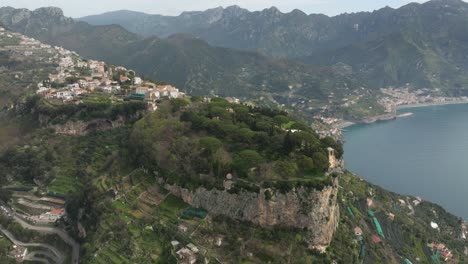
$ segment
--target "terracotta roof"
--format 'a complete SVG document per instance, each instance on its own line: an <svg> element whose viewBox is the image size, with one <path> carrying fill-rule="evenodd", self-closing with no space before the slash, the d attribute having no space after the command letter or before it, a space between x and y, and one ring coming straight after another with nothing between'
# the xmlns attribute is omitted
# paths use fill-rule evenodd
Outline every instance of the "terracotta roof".
<svg viewBox="0 0 468 264"><path fill-rule="evenodd" d="M362 234L363 232L361 228L359 227L355 227L354 230L355 234Z"/></svg>
<svg viewBox="0 0 468 264"><path fill-rule="evenodd" d="M64 211L64 209L54 209L49 213L59 215L63 213Z"/></svg>
<svg viewBox="0 0 468 264"><path fill-rule="evenodd" d="M381 241L380 237L376 235L372 235L372 241L375 243L380 243Z"/></svg>

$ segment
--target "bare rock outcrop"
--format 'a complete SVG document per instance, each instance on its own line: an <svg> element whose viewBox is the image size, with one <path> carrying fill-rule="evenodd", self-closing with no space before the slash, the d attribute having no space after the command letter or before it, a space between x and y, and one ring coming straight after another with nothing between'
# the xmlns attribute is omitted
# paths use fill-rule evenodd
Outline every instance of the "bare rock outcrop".
<svg viewBox="0 0 468 264"><path fill-rule="evenodd" d="M113 120L103 119L96 119L87 122L83 121L68 121L64 124L56 125L50 125L50 127L54 129L57 134L72 135L81 135L79 136L85 135L89 133L108 130L119 127L125 124L125 121L122 119Z"/></svg>
<svg viewBox="0 0 468 264"><path fill-rule="evenodd" d="M339 208L337 203L338 179L336 178L332 186L326 187L322 190L313 190L301 187L284 194L278 191L268 189L261 189L259 193L248 192L232 193L215 189L211 190L200 188L192 191L173 185L164 186L171 192L193 206L206 209L213 216L221 215L234 219L244 221L248 221L261 226L268 227L277 225L302 229L307 233L306 237L308 242L309 248L323 251L330 243L339 222ZM265 192L268 190L274 195L270 199L266 199Z"/></svg>

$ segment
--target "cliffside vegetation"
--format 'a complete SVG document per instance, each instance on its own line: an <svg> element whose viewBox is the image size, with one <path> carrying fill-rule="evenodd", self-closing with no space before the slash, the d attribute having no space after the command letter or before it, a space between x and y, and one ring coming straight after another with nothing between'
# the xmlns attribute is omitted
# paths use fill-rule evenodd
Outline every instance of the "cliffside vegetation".
<svg viewBox="0 0 468 264"><path fill-rule="evenodd" d="M227 174L231 174L245 181L260 184L270 184L274 182L300 182L313 185L313 183L324 179L324 172L329 168L327 147L335 147L340 157L343 149L330 138L320 140L310 127L289 117L285 112L230 103L223 99L215 98L209 103L189 102L181 100L174 100L163 106L154 114L148 116L136 123L130 140L134 158L140 164L151 170L159 171L170 183L192 189L201 185L209 188L221 188Z"/></svg>
<svg viewBox="0 0 468 264"><path fill-rule="evenodd" d="M232 192L256 192L258 187L273 185L280 191L287 192L297 185L319 188L328 182L323 173L327 167L325 150L329 145L337 150L337 156L341 155L340 146L330 139L319 139L308 127L281 111L229 103L217 97L210 102L201 102L197 96L189 100L175 100L163 102L157 112L150 114L133 124L111 130L80 136L57 135L50 129L40 128L29 134L1 155L2 186L39 186L39 191L66 197L67 201L68 222L63 225L82 242L82 258L85 263L176 263L176 254L170 242L176 240L183 244L194 243L208 252L199 259L221 260L226 263L283 263L293 259L295 263L330 263L334 260L343 260L347 263L374 263L383 259L387 263L397 263L404 257L413 260L417 257L424 260L431 256L424 245L432 239L445 243L455 252L457 259L462 259L463 242L453 238L460 230L458 219L430 203L424 203L415 208L415 215L408 215L410 209L402 208L397 212L394 206L402 197L371 186L350 175L343 176L339 195L341 220L338 230L330 247L324 255L308 249L305 231L283 226L264 227L223 217L213 217L186 219L181 218L190 205L165 190L161 179L192 189L201 186L220 189L227 173L231 173L240 185L232 187ZM381 222L386 238L382 244L372 244L371 235L377 233L371 219L366 214L366 200L369 196L374 199L376 216ZM357 224L365 231L366 257L359 258L360 248L353 230ZM430 228L429 221L436 221L443 227L439 233ZM78 222L86 229L86 237L79 237ZM394 222L387 221L386 212L394 212ZM347 206L352 208L355 217L348 216ZM437 217L433 216L432 209L436 209Z"/></svg>
<svg viewBox="0 0 468 264"><path fill-rule="evenodd" d="M80 105L76 104L64 103L60 100L45 100L39 96L32 96L27 98L21 110L24 114L31 113L37 121L42 118L44 123L51 124L59 124L74 120L87 121L101 118L102 119L117 120L115 119L122 118L130 120L135 120L142 115L142 111L146 110L146 104L143 102L129 101L131 102L115 102L107 95L100 93L83 95Z"/></svg>
<svg viewBox="0 0 468 264"><path fill-rule="evenodd" d="M467 256L465 252L467 243L462 237L461 219L447 212L439 206L426 201L420 201L414 197L399 195L385 190L377 186L368 183L349 173L345 173L340 179L340 184L343 188L339 194L341 213L341 219L339 227L329 249L330 256L341 261L338 263L404 263L406 258L413 263L442 263L445 258L442 254L442 250L437 251L427 245L434 243L438 246L442 245L450 250L452 257L449 258L448 263L465 263ZM379 235L374 221L369 214L370 209L380 224L384 238ZM438 228L431 227L431 222L438 223ZM356 227L360 228L361 235L356 235ZM379 240L374 240L373 236L378 236Z"/></svg>

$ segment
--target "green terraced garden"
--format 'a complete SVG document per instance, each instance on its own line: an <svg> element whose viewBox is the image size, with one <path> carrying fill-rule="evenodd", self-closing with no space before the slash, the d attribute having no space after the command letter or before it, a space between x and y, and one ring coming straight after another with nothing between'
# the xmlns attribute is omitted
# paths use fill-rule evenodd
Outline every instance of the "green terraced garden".
<svg viewBox="0 0 468 264"><path fill-rule="evenodd" d="M55 193L64 195L68 193L78 192L83 185L82 184L79 180L72 177L62 176L55 178L54 180L49 186L48 188L49 192L53 192Z"/></svg>

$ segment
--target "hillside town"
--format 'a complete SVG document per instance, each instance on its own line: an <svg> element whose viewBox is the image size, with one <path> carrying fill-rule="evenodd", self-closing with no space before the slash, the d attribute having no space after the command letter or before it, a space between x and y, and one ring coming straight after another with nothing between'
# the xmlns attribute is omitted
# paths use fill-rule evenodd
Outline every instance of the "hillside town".
<svg viewBox="0 0 468 264"><path fill-rule="evenodd" d="M52 64L57 66L54 73L50 73L47 78L37 84L36 94L43 96L44 98L65 103L72 103L79 104L84 96L91 94L105 94L117 101L141 101L146 102L148 110L153 111L157 109L157 102L163 98L180 98L186 95L173 86L163 83L157 83L146 80L136 75L135 71L126 68L121 66L113 66L109 65L104 62L95 60L84 60L75 52L60 47L43 44L36 39L27 37L18 33L7 31L0 26L0 36L4 45L0 45L0 50L11 52L13 58L20 60L24 60L29 59ZM16 78L20 78L22 73L18 73Z"/></svg>
<svg viewBox="0 0 468 264"><path fill-rule="evenodd" d="M120 66L109 66L104 62L93 60L82 60L73 53L59 47L59 51L61 56L56 74L50 74L48 79L38 84L38 89L36 93L41 95L48 99L58 99L64 102L72 102L79 103L82 96L91 93L104 93L114 97L119 101L129 101L133 100L146 102L149 110L154 112L157 108L157 101L164 97L173 99L185 96L184 93L180 92L176 87L165 84L158 84L144 80L133 71Z"/></svg>

